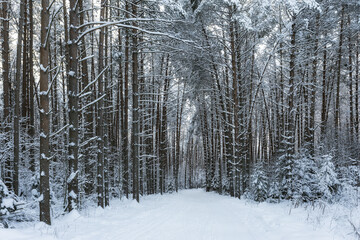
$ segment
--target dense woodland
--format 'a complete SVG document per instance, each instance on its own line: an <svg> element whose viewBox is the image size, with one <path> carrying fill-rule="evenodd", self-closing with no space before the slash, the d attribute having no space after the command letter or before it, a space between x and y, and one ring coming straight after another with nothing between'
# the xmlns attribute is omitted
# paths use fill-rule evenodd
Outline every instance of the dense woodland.
<svg viewBox="0 0 360 240"><path fill-rule="evenodd" d="M2 0L0 4L1 40L0 164L1 168L0 203L12 198L13 204L1 204L0 215L9 216L20 207L20 202L37 203L29 206L40 209L40 220L48 224L60 213L84 208L90 202L106 208L114 198L132 198L140 201L143 195L171 192L179 189L201 187L238 198L245 197L258 201L278 201L285 199L301 202L352 200L360 185L359 98L360 3L356 0L67 0Z"/></svg>

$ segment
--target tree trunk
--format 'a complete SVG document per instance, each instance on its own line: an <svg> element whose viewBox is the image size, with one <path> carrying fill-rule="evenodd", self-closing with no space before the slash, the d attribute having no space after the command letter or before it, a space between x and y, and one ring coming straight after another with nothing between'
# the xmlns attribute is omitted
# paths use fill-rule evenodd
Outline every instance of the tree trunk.
<svg viewBox="0 0 360 240"><path fill-rule="evenodd" d="M20 5L20 10L17 45L16 56L16 63L15 72L16 70L15 79L15 90L14 88L15 96L14 121L14 150L13 171L13 189L15 194L19 195L19 175L20 153L20 100L21 78L21 49L23 41L23 28L24 20L25 4L25 0L21 0Z"/></svg>
<svg viewBox="0 0 360 240"><path fill-rule="evenodd" d="M70 21L69 37L70 43L68 48L69 50L69 72L67 73L68 77L68 95L69 127L69 151L68 155L69 167L69 177L67 181L68 185L68 211L72 211L73 209L77 209L78 195L78 58L77 54L78 50L77 40L78 36L78 30L77 28L79 24L78 11L79 4L77 0L70 0L70 15L69 13Z"/></svg>
<svg viewBox="0 0 360 240"><path fill-rule="evenodd" d="M350 130L349 128L350 136L350 142L354 141L355 132L354 123L354 100L353 81L353 68L352 63L353 65L352 56L352 47L351 36L352 32L350 28L351 24L351 21L350 14L348 14L348 28L349 26L348 35L348 52L349 50L348 57L348 63L349 83L349 114Z"/></svg>
<svg viewBox="0 0 360 240"><path fill-rule="evenodd" d="M34 101L34 85L35 85L33 60L33 51L34 31L33 10L33 1L29 1L29 56L29 83L30 87L29 88L29 136L31 140L29 141L33 142L34 137L35 133L35 115L34 108L35 110ZM30 157L30 170L34 175L35 171L35 149L33 145L32 147L31 145L29 159Z"/></svg>
<svg viewBox="0 0 360 240"><path fill-rule="evenodd" d="M91 144L87 143L84 147L85 165L85 175L86 181L84 185L84 190L86 195L90 195L92 193L94 184L93 179L93 175L92 170L93 166L91 162L93 161L90 151ZM86 40L84 36L81 42L81 71L82 75L81 76L81 81L84 89L89 83L89 78L88 65L86 47ZM84 121L85 131L84 135L85 141L90 140L93 135L93 106L89 106L85 111L85 117ZM84 24L84 18L85 13L83 11L84 9L83 4L83 0L79 0L79 11L81 12L79 17L80 25ZM87 100L91 102L93 99L92 94ZM92 89L94 87L89 87Z"/></svg>
<svg viewBox="0 0 360 240"><path fill-rule="evenodd" d="M49 45L47 41L48 28L49 24L49 0L42 0L41 21L41 34L40 57L40 195L40 221L50 225L51 224L50 209L50 197L49 174L49 164L50 160L49 151L49 146L50 122L49 115L48 76L49 68L48 64L49 60Z"/></svg>
<svg viewBox="0 0 360 240"><path fill-rule="evenodd" d="M1 32L2 52L2 68L3 90L3 119L1 124L3 128L7 134L5 135L6 139L5 140L6 142L10 141L8 134L10 133L10 129L11 118L10 114L11 104L11 92L10 69L10 51L9 46L10 42L9 35L9 20L10 16L9 11L10 8L8 0L4 0L2 3L2 11L1 16L2 16L1 20L2 24ZM4 174L4 181L6 185L9 189L12 189L12 170L11 161L10 157L6 157L5 161Z"/></svg>
<svg viewBox="0 0 360 240"><path fill-rule="evenodd" d="M138 76L138 43L137 30L134 28L132 31L132 42L133 46L132 51L132 61L133 59L132 68L132 88L133 92L132 95L133 103L132 112L133 116L132 123L132 143L131 145L132 151L133 179L133 199L136 199L139 203L139 143L140 145L139 138L139 130L140 126L139 119L139 104L138 99L139 95ZM137 15L137 0L132 1L132 14L135 18ZM132 26L137 27L138 26L135 20Z"/></svg>
<svg viewBox="0 0 360 240"><path fill-rule="evenodd" d="M27 11L28 1L24 0L24 23L22 27L23 27L23 41L22 48L23 46L22 65L22 91L21 95L22 99L21 101L22 105L21 107L22 127L26 129L27 121L25 121L25 120L28 115L28 75L28 61L29 63L28 54L28 26L27 28L28 22L28 16ZM25 147L24 145L23 148Z"/></svg>
<svg viewBox="0 0 360 240"><path fill-rule="evenodd" d="M129 174L129 155L128 150L129 146L128 145L129 141L128 120L129 102L128 104L129 96L129 59L130 61L129 54L130 34L128 29L126 27L125 34L125 45L124 49L125 53L124 52L125 57L124 62L125 66L124 67L124 99L123 112L124 112L122 128L122 147L123 169L123 191L127 198L129 198L129 187L130 183ZM126 1L126 5L125 18L129 18L129 13L130 9L128 1Z"/></svg>
<svg viewBox="0 0 360 240"><path fill-rule="evenodd" d="M160 123L159 130L159 148L160 170L160 176L159 180L160 182L159 186L161 195L165 190L166 188L165 183L166 173L167 159L168 153L167 146L168 148L167 126L167 110L168 94L169 82L170 82L168 74L169 74L169 54L166 58L165 63L165 75L164 86L163 95L164 93L162 104L162 110L158 109L161 113Z"/></svg>
<svg viewBox="0 0 360 240"><path fill-rule="evenodd" d="M234 131L234 150L235 148L232 165L234 163L231 182L233 182L233 186L231 189L230 194L233 196L237 196L239 188L237 178L238 178L237 173L239 171L238 167L239 163L239 149L240 145L239 140L239 132L240 128L238 115L239 109L238 110L239 105L238 90L238 82L236 56L235 40L236 30L236 26L235 22L231 19L230 26L230 36L231 58L232 82L232 101L234 121L233 125ZM232 15L235 10L235 6L230 9Z"/></svg>
<svg viewBox="0 0 360 240"><path fill-rule="evenodd" d="M104 79L101 74L104 68L103 64L104 44L104 39L105 29L101 27L99 38L99 58L98 62L99 66L98 75L99 73L98 86L98 98L101 98L98 102L97 129L98 144L97 163L97 190L98 206L104 208L104 125L104 101L102 97L105 93L104 88ZM101 0L101 6L100 21L105 21L105 10L106 0Z"/></svg>
<svg viewBox="0 0 360 240"><path fill-rule="evenodd" d="M321 118L321 136L322 140L324 138L326 133L327 117L327 103L328 99L327 94L327 49L325 44L323 52L322 75L322 99Z"/></svg>
<svg viewBox="0 0 360 240"><path fill-rule="evenodd" d="M341 71L341 65L342 53L343 37L344 17L345 8L343 4L341 10L341 15L340 26L338 51L337 60L337 67L336 86L336 91L335 110L335 118L334 116L335 124L335 135L337 141L341 123L340 122L340 91Z"/></svg>
<svg viewBox="0 0 360 240"><path fill-rule="evenodd" d="M315 117L316 93L317 79L318 57L318 43L319 41L317 35L315 36L314 49L314 53L312 65L312 77L311 84L309 88L310 102L310 109L308 126L308 130L309 136L308 135L309 154L314 157L315 151ZM320 16L318 12L316 16L316 21L315 32L318 32L319 26L319 20Z"/></svg>
<svg viewBox="0 0 360 240"><path fill-rule="evenodd" d="M356 64L355 71L355 136L356 140L359 140L359 66L360 68L359 57L360 40L360 36L359 32L356 36L357 39L355 60Z"/></svg>

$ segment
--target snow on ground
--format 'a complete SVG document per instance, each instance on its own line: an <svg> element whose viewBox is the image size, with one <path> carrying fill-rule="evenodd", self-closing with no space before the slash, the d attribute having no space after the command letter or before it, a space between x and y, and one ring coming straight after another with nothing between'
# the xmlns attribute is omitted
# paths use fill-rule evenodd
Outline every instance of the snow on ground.
<svg viewBox="0 0 360 240"><path fill-rule="evenodd" d="M321 221L317 218L309 217L308 211L303 208L292 208L288 202L278 204L264 203L259 204L244 200L237 199L212 193L207 193L203 189L185 190L172 194L147 196L141 199L141 204L131 200L121 201L117 200L111 201L111 206L105 209L95 208L85 210L80 213L75 212L53 220L53 226L49 227L39 223L20 229L0 229L0 240L50 240L54 239L69 240L202 240L239 240L301 240L321 240L354 239L353 236L348 235L346 231L341 232L331 221Z"/></svg>

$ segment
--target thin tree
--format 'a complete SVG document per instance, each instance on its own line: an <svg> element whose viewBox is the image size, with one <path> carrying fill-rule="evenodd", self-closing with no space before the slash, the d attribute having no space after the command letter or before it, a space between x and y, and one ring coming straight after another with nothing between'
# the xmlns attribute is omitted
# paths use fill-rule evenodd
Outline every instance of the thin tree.
<svg viewBox="0 0 360 240"><path fill-rule="evenodd" d="M21 59L22 53L21 49L23 41L23 28L24 20L25 4L25 0L21 0L20 5L18 34L17 39L16 59L15 74L15 90L14 88L15 96L14 119L13 123L14 127L14 149L13 172L13 189L15 194L19 194L19 174L20 152L20 101L21 79Z"/></svg>
<svg viewBox="0 0 360 240"><path fill-rule="evenodd" d="M98 206L104 208L104 149L104 115L103 117L104 109L104 101L102 96L105 94L104 87L104 80L102 75L102 71L104 70L103 62L104 46L104 39L105 29L101 27L99 38L99 61L98 59L99 68L98 75L99 73L98 86L98 100L99 98L98 104L97 127L98 146L97 161L97 188L98 202ZM101 6L100 21L105 21L105 10L106 0L101 0Z"/></svg>
<svg viewBox="0 0 360 240"><path fill-rule="evenodd" d="M133 102L132 111L133 116L132 119L132 139L131 143L132 153L133 181L133 199L135 199L139 202L139 156L139 147L140 141L139 134L140 130L139 115L139 91L138 68L138 45L137 47L138 41L137 30L136 28L138 25L136 21L134 21L133 24L134 27L132 31L132 42L133 46L132 51L132 95ZM132 14L135 18L137 15L137 7L138 1L134 0L132 3Z"/></svg>
<svg viewBox="0 0 360 240"><path fill-rule="evenodd" d="M1 13L2 19L1 23L2 23L1 31L2 61L2 68L3 90L3 113L2 126L6 133L10 132L10 127L9 125L11 121L10 116L11 83L10 78L10 50L9 46L10 42L9 35L9 15L10 17L9 10L9 1L5 0L2 3L2 9ZM12 189L12 169L10 156L5 159L4 175L4 179L5 183L9 189ZM6 139L4 140L8 141L10 140Z"/></svg>

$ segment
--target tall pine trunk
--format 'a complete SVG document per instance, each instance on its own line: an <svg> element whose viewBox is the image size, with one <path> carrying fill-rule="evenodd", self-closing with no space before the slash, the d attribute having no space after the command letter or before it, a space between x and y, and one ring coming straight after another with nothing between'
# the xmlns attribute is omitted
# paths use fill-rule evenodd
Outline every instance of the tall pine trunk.
<svg viewBox="0 0 360 240"><path fill-rule="evenodd" d="M341 71L342 50L343 41L343 37L344 19L345 8L342 4L341 13L340 25L339 36L339 42L337 56L337 63L336 84L336 90L335 109L335 115L334 119L335 123L334 122L335 128L335 134L336 140L337 140L340 129L341 124L340 119L340 91Z"/></svg>
<svg viewBox="0 0 360 240"><path fill-rule="evenodd" d="M9 20L10 16L9 12L10 5L8 0L2 1L1 21L2 25L1 29L2 63L3 95L3 117L1 126L7 134L5 140L6 142L10 141L8 134L10 132L11 114L10 116L11 102L11 91L10 68L10 50L9 45L10 41L9 36ZM9 189L12 189L12 170L11 161L10 157L6 157L5 161L4 172L4 181L6 185Z"/></svg>
<svg viewBox="0 0 360 240"><path fill-rule="evenodd" d="M133 116L132 121L132 139L131 144L132 152L131 150L132 156L133 178L133 199L136 199L138 203L139 201L139 152L140 139L139 136L140 123L139 112L139 91L138 68L138 39L137 32L136 28L138 26L135 20L132 25L135 27L132 31L132 45L133 43L132 52L132 96L133 101L132 112ZM135 18L137 15L137 0L132 1L132 14Z"/></svg>
<svg viewBox="0 0 360 240"><path fill-rule="evenodd" d="M40 57L40 193L42 198L39 202L40 206L40 221L50 225L51 224L50 209L50 197L49 174L49 164L50 160L49 151L50 126L49 111L49 98L48 94L49 90L48 86L49 60L49 43L47 42L47 38L49 22L49 0L42 0L41 21L41 34Z"/></svg>
<svg viewBox="0 0 360 240"><path fill-rule="evenodd" d="M69 43L69 61L68 84L68 94L69 130L69 145L68 150L69 172L69 176L67 181L68 185L68 211L72 211L73 209L77 209L78 195L78 124L78 58L77 54L78 50L77 37L78 39L78 27L79 23L78 10L79 5L77 0L70 0L70 10L69 18L70 16Z"/></svg>
<svg viewBox="0 0 360 240"><path fill-rule="evenodd" d="M122 135L121 133L122 139L122 147L123 169L123 177L122 175L123 181L123 191L127 198L129 197L129 188L130 184L129 173L129 152L128 154L129 147L128 145L129 141L128 120L129 104L128 99L129 101L129 63L130 59L129 54L130 34L128 29L126 27L125 34L125 40L124 53L125 57L124 61L124 92L123 109L124 115L123 113ZM129 18L129 13L130 9L128 1L126 1L126 5L125 18Z"/></svg>
<svg viewBox="0 0 360 240"><path fill-rule="evenodd" d="M104 79L102 73L104 69L103 62L105 29L101 27L99 38L99 57L98 64L99 68L98 72L99 76L98 81L98 99L101 99L98 101L97 130L98 143L97 160L97 190L98 206L104 208L104 148L104 115L103 117L104 109L104 104L103 95L105 94L104 87ZM105 10L106 0L101 0L101 6L100 21L104 21L105 17Z"/></svg>
<svg viewBox="0 0 360 240"><path fill-rule="evenodd" d="M13 189L15 194L19 195L19 175L20 153L20 99L21 77L21 49L23 41L23 28L24 20L25 4L25 0L21 0L20 5L19 22L17 40L16 61L15 72L16 70L15 77L15 90L14 88L15 96L14 119L14 149L13 172Z"/></svg>

